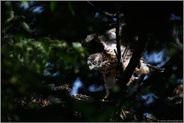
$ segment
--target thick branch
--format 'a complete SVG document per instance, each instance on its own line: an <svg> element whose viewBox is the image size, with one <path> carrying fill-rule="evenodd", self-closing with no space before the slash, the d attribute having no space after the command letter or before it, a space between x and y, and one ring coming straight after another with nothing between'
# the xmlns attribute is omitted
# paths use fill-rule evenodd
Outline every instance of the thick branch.
<svg viewBox="0 0 184 123"><path fill-rule="evenodd" d="M120 37L121 31L120 33L121 29L120 31L121 23L120 19L122 18L123 14L121 14L118 12L117 11L116 18L116 42L117 54L118 64L118 68L120 71L121 74L123 72L122 68L123 70L122 65L121 50L120 46L121 47ZM126 56L126 49L124 53Z"/></svg>
<svg viewBox="0 0 184 123"><path fill-rule="evenodd" d="M137 46L134 51L131 59L130 60L129 64L128 65L124 71L122 75L118 81L117 82L120 88L121 88L120 91L120 95L126 90L126 85L129 81L135 70L135 69L139 63L140 61L141 55L144 50L144 48L147 42L146 41L146 36L145 34L141 34L139 39L138 42L136 42L135 46ZM121 105L123 100L123 96L121 96L122 98L120 98L116 101L118 101L117 106L117 110L120 109ZM126 53L126 52L127 51L123 52Z"/></svg>
<svg viewBox="0 0 184 123"><path fill-rule="evenodd" d="M138 42L136 42L135 46L137 46L134 51L131 59L130 60L130 61L127 67L119 81L120 81L121 86L124 87L129 81L129 80L131 77L136 67L139 63L141 56L142 52L143 52L147 42L146 40L146 36L145 34L141 34L139 38Z"/></svg>
<svg viewBox="0 0 184 123"><path fill-rule="evenodd" d="M116 26L116 40L117 46L116 44L117 52L118 66L118 67L120 70L121 73L121 52L120 45L121 47L120 40L120 29L119 31L120 23L120 16L119 12L117 12L116 19L117 19Z"/></svg>

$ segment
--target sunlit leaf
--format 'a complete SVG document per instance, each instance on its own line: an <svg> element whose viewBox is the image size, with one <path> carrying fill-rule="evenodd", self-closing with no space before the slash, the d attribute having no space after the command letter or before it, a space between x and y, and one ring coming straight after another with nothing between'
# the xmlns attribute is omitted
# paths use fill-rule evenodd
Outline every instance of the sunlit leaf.
<svg viewBox="0 0 184 123"><path fill-rule="evenodd" d="M27 7L29 7L29 2L25 0L22 0L22 3Z"/></svg>
<svg viewBox="0 0 184 123"><path fill-rule="evenodd" d="M32 32L30 28L27 23L23 22L22 21L21 25L25 31L29 32L30 34Z"/></svg>

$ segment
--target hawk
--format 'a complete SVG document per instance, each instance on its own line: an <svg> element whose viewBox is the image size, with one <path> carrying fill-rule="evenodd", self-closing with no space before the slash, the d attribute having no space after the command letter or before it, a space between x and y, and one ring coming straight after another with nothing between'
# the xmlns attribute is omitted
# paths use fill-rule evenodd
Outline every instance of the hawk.
<svg viewBox="0 0 184 123"><path fill-rule="evenodd" d="M115 83L115 78L120 76L120 72L118 68L117 70L118 65L118 61L116 53L116 42L115 29L110 29L112 30L108 30L105 35L98 35L92 34L87 36L85 40L85 42L89 43L94 44L97 46L93 47L95 45L91 45L95 53L91 54L87 59L87 64L90 70L94 70L98 71L103 74L105 88L106 90L106 94L105 98L107 98L109 95L109 91L113 86ZM156 70L156 71L163 72L164 69L158 68L155 66L149 64L141 57L139 64L135 69L134 73L130 79L130 80L127 85L127 86L131 84L131 82L132 82L138 79L138 77L135 77L134 74L140 75L141 74L147 75ZM123 56L122 56L126 48L125 46L121 45L121 55L123 58L121 62L122 62L122 66L123 70L125 70L129 63L133 53L134 52L130 49L128 49L127 53ZM97 48L101 47L100 48L102 49L95 49Z"/></svg>

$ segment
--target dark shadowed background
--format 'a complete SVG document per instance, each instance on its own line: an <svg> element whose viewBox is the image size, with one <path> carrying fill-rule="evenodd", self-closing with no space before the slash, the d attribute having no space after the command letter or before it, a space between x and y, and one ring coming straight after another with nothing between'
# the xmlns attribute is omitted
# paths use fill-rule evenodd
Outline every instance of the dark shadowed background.
<svg viewBox="0 0 184 123"><path fill-rule="evenodd" d="M68 2L55 1L49 2L29 1L20 2L2 1L1 4L1 121L81 121L183 121L183 25L183 2L170 2L125 2L121 1L115 2L90 2L96 7L92 7L87 1L77 2L68 1ZM124 100L121 105L126 115L125 116L120 113L115 104L107 103L103 103L99 101L105 93L102 75L95 71L90 71L87 66L86 60L92 51L83 47L82 43L87 35L93 33L101 33L108 29L108 25L115 22L116 19L107 17L100 13L96 8L100 8L104 11L112 13L120 12L124 14L124 21L126 25L123 29L123 41L132 43L135 35L137 35L141 32L146 32L149 38L148 44L145 49L144 57L148 62L157 66L165 68L165 72L160 74L156 73L146 77L142 83L141 88L133 97L128 90L125 94ZM78 100L70 96L74 94L80 94L84 96L90 96L90 101ZM130 89L134 86L130 86Z"/></svg>

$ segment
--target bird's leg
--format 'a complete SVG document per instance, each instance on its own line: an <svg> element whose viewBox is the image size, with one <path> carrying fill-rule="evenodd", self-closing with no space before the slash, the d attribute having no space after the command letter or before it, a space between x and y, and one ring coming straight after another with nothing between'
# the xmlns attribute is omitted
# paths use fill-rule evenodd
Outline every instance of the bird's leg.
<svg viewBox="0 0 184 123"><path fill-rule="evenodd" d="M129 81L126 85L128 86L132 83L138 80L139 78L140 77L136 76L135 72L131 77Z"/></svg>
<svg viewBox="0 0 184 123"><path fill-rule="evenodd" d="M104 100L108 98L110 91L111 90L106 88L106 94L104 98L102 99Z"/></svg>
<svg viewBox="0 0 184 123"><path fill-rule="evenodd" d="M106 91L106 95L105 95L104 99L101 100L103 101L108 98L110 93L110 89L112 89L115 83L115 76L114 76L110 74L103 74L104 79L104 83Z"/></svg>

